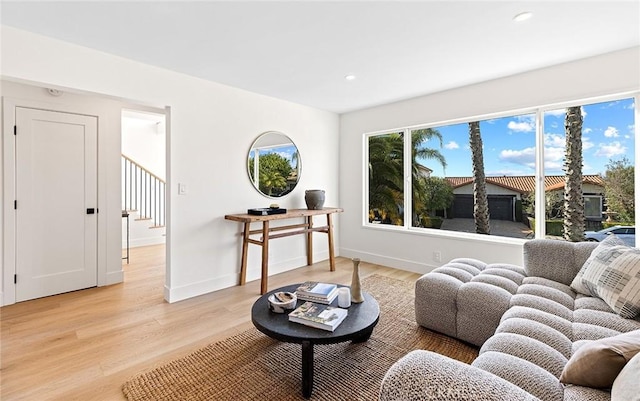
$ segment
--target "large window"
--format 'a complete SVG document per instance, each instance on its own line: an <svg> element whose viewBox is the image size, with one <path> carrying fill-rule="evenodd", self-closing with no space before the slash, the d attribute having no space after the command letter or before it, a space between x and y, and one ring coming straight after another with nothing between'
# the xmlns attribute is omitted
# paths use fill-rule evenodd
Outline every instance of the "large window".
<svg viewBox="0 0 640 401"><path fill-rule="evenodd" d="M585 231L595 231L613 225L632 226L634 222L635 106L634 97L603 102L533 109L525 113L400 129L394 131L367 135L368 193L366 213L368 224L385 225L399 229L435 229L522 238L543 237L576 240L572 235L584 238ZM577 233L565 232L566 225L579 228ZM544 180L535 180L540 175Z"/></svg>

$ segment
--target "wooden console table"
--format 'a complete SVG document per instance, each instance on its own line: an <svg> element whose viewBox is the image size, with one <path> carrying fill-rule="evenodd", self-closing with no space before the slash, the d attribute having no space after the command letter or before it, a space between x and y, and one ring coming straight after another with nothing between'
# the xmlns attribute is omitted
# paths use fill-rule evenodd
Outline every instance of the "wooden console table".
<svg viewBox="0 0 640 401"><path fill-rule="evenodd" d="M328 234L328 240L330 271L335 271L335 265L332 214L343 212L342 208L324 208L319 210L299 209L289 209L286 213L262 216L246 214L235 214L225 215L225 219L244 223L243 233L241 271L240 276L240 285L244 285L246 280L248 245L251 243L262 247L261 284L261 294L265 294L268 290L268 262L269 240L300 234L306 234L307 265L313 265L313 253L312 236L313 232L322 232ZM284 220L293 218L305 218L303 223L274 227L270 227L270 222L276 220ZM312 218L317 215L326 215L326 225L314 227ZM262 228L251 230L250 224L262 222ZM259 239L251 238L251 235L261 234ZM273 233L278 231L285 231L280 233Z"/></svg>

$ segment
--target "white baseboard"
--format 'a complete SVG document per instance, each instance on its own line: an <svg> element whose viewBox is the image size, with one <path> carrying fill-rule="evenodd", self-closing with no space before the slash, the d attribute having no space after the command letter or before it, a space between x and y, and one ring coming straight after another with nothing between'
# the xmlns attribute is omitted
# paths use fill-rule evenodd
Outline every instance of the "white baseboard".
<svg viewBox="0 0 640 401"><path fill-rule="evenodd" d="M236 275L227 275L208 280L190 284L184 286L169 288L165 286L164 292L166 302L173 303L194 297L237 285L239 277Z"/></svg>
<svg viewBox="0 0 640 401"><path fill-rule="evenodd" d="M4 306L9 305L15 303L12 301L11 303L7 303L5 299L4 298L4 292L0 291L0 302L1 302L0 306Z"/></svg>
<svg viewBox="0 0 640 401"><path fill-rule="evenodd" d="M217 277L213 279L207 280L178 287L169 288L165 286L164 291L164 297L167 302L172 303L238 285L240 272L237 272L233 274ZM269 265L269 276L285 272L294 269L306 266L306 256L304 256ZM261 279L261 271L260 266L256 267L248 268L246 281L248 282ZM313 259L316 262L328 259L328 251L316 253Z"/></svg>
<svg viewBox="0 0 640 401"><path fill-rule="evenodd" d="M110 285L114 284L121 283L124 281L124 272L121 268L121 270L112 272L107 272L106 279L106 283L103 285Z"/></svg>
<svg viewBox="0 0 640 401"><path fill-rule="evenodd" d="M399 258L395 258L377 254L358 251L350 249L340 248L340 254L342 257L353 258L359 258L363 261L389 267L421 274L425 274L440 266L441 265L434 265L426 263L419 263L409 260Z"/></svg>

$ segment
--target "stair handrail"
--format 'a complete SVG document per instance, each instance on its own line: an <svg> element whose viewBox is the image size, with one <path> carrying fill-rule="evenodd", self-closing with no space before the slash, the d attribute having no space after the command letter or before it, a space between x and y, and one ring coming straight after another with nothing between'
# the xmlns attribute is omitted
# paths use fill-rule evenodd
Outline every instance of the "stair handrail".
<svg viewBox="0 0 640 401"><path fill-rule="evenodd" d="M140 219L150 219L154 222L152 227L164 227L166 219L166 181L143 166L128 156L121 154L123 166L123 200L122 209L128 211L137 210Z"/></svg>
<svg viewBox="0 0 640 401"><path fill-rule="evenodd" d="M158 180L164 184L166 184L166 181L155 174L146 168L144 167L139 163L122 153L122 157L135 165L145 172Z"/></svg>

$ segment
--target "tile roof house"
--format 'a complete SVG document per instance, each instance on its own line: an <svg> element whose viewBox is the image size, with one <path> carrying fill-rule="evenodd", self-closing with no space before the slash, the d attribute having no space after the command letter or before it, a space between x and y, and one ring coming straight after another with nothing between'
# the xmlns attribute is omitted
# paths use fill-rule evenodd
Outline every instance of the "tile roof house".
<svg viewBox="0 0 640 401"><path fill-rule="evenodd" d="M491 176L486 178L490 214L492 219L516 221L520 219L516 215L516 203L526 195L535 191L535 176ZM454 202L451 208L451 217L466 218L473 218L473 177L444 177L454 189ZM588 219L601 219L604 189L604 181L600 175L583 175L583 192L585 200L585 214ZM564 175L545 176L545 191L562 191L564 187Z"/></svg>

